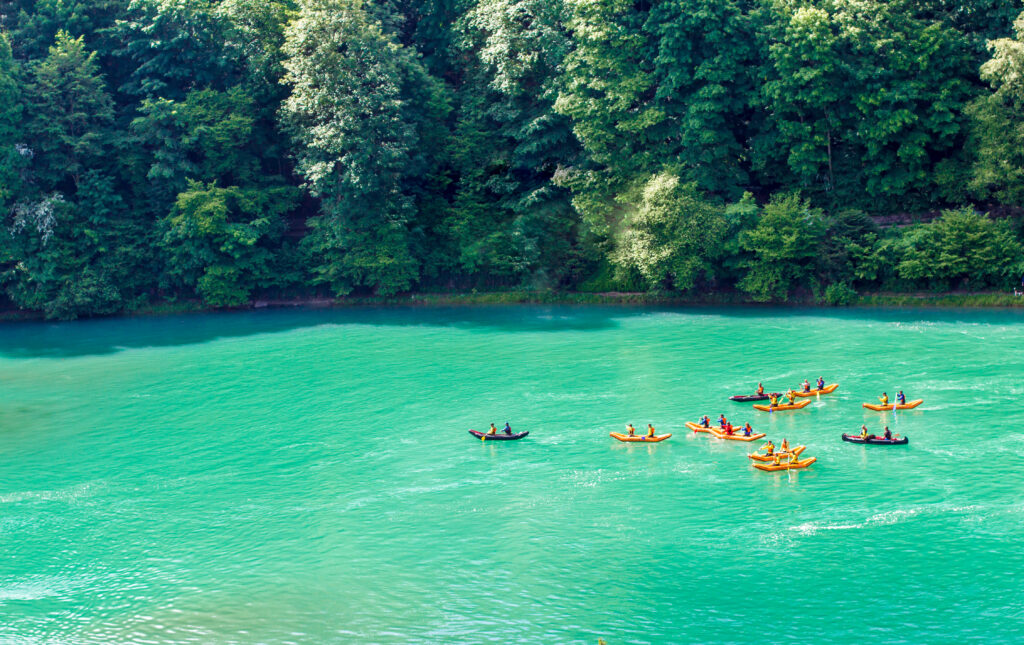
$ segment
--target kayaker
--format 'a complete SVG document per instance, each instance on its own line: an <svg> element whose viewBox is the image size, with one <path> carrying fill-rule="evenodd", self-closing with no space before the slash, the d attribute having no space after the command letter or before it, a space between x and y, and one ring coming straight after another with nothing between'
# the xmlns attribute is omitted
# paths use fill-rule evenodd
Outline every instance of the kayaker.
<svg viewBox="0 0 1024 645"><path fill-rule="evenodd" d="M705 428L710 428L710 420L709 416L705 415L700 421L700 424Z"/></svg>
<svg viewBox="0 0 1024 645"><path fill-rule="evenodd" d="M720 428L724 429L725 428L727 424L727 420L724 416L724 414L720 414L719 420Z"/></svg>
<svg viewBox="0 0 1024 645"><path fill-rule="evenodd" d="M493 423L490 423L490 429L489 427L488 435L496 435L498 430L497 429Z"/></svg>
<svg viewBox="0 0 1024 645"><path fill-rule="evenodd" d="M825 386L825 382L823 378L819 376L816 382L817 388L818 390L822 390Z"/></svg>
<svg viewBox="0 0 1024 645"><path fill-rule="evenodd" d="M861 439L867 439L869 435L867 430L866 425L862 425Z"/></svg>
<svg viewBox="0 0 1024 645"><path fill-rule="evenodd" d="M883 392L883 393L882 397L878 397L881 402L883 406L888 404L889 401L888 396L886 392Z"/></svg>
<svg viewBox="0 0 1024 645"><path fill-rule="evenodd" d="M779 403L778 398L778 394L774 393L770 395L770 401L769 406L770 408L775 407L777 407Z"/></svg>
<svg viewBox="0 0 1024 645"><path fill-rule="evenodd" d="M896 396L896 398L897 402L901 405L905 405L906 403L906 399L904 394L902 390L899 390Z"/></svg>
<svg viewBox="0 0 1024 645"><path fill-rule="evenodd" d="M796 401L796 395L795 391L791 390L789 390L786 396L789 400L789 405L794 405Z"/></svg>
<svg viewBox="0 0 1024 645"><path fill-rule="evenodd" d="M762 448L765 452L765 456L772 456L775 450L775 446L770 439Z"/></svg>
<svg viewBox="0 0 1024 645"><path fill-rule="evenodd" d="M810 385L809 381L805 378L805 380L803 383L803 392L808 393L806 392L810 392Z"/></svg>
<svg viewBox="0 0 1024 645"><path fill-rule="evenodd" d="M655 429L652 424L649 423L648 426L646 438L651 438L655 437Z"/></svg>
<svg viewBox="0 0 1024 645"><path fill-rule="evenodd" d="M632 437L635 436L635 428L631 423L627 423L628 436Z"/></svg>
<svg viewBox="0 0 1024 645"><path fill-rule="evenodd" d="M731 423L727 423L724 429L724 433L728 436L732 436L734 433L733 427Z"/></svg>
<svg viewBox="0 0 1024 645"><path fill-rule="evenodd" d="M781 443L780 446L780 452L783 453L788 453L789 451L789 447L788 440L784 438Z"/></svg>
<svg viewBox="0 0 1024 645"><path fill-rule="evenodd" d="M759 381L756 393L759 396L763 396L764 392L763 384Z"/></svg>
<svg viewBox="0 0 1024 645"><path fill-rule="evenodd" d="M750 437L752 433L752 428L748 421L745 425L744 432L744 436Z"/></svg>
<svg viewBox="0 0 1024 645"><path fill-rule="evenodd" d="M780 465L780 461L781 453L778 453L773 455L773 465L778 466Z"/></svg>
<svg viewBox="0 0 1024 645"><path fill-rule="evenodd" d="M513 433L511 428L509 422L506 422L505 426L503 429L506 435L512 435Z"/></svg>
<svg viewBox="0 0 1024 645"><path fill-rule="evenodd" d="M888 426L885 426L884 435L884 439L888 440L892 440L893 439L892 434Z"/></svg>

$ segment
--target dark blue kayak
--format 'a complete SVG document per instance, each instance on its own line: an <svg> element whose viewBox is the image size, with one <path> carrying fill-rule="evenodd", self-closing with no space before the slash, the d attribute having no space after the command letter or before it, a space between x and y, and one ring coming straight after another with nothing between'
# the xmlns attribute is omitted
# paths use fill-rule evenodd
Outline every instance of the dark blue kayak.
<svg viewBox="0 0 1024 645"><path fill-rule="evenodd" d="M843 434L842 437L843 441L860 444L879 445L906 445L909 441L909 437L903 437L896 439L890 439L888 440L881 437L871 436L865 439L857 435L851 435Z"/></svg>
<svg viewBox="0 0 1024 645"><path fill-rule="evenodd" d="M467 431L478 439L483 439L488 441L495 440L503 441L516 440L526 437L530 431L526 431L509 435L502 432L497 433L499 434L490 435L483 432L472 430Z"/></svg>

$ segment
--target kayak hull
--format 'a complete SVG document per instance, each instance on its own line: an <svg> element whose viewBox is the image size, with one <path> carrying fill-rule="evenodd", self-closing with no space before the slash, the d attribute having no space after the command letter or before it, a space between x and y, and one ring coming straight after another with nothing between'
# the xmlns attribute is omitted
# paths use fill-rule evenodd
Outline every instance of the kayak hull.
<svg viewBox="0 0 1024 645"><path fill-rule="evenodd" d="M694 432L698 432L711 433L714 428L706 428L699 424L692 422L687 422L685 425Z"/></svg>
<svg viewBox="0 0 1024 645"><path fill-rule="evenodd" d="M771 472L804 469L816 462L816 457L810 457L810 458L791 463L786 462L782 462L778 464L770 463L757 463L753 464L754 468L764 471Z"/></svg>
<svg viewBox="0 0 1024 645"><path fill-rule="evenodd" d="M657 435L651 438L647 438L646 436L635 436L631 437L627 435L613 432L610 436L622 442L633 442L654 443L663 441L671 437L672 433L661 435Z"/></svg>
<svg viewBox="0 0 1024 645"><path fill-rule="evenodd" d="M764 438L767 435L764 433L754 433L749 436L745 436L741 434L735 434L729 435L717 429L711 429L710 434L720 439L727 440L749 442Z"/></svg>
<svg viewBox="0 0 1024 645"><path fill-rule="evenodd" d="M758 410L770 412L780 411L795 410L801 409L811 404L811 400L805 400L792 404L781 404L772 408L768 405L754 404L753 408Z"/></svg>
<svg viewBox="0 0 1024 645"><path fill-rule="evenodd" d="M868 403L863 403L861 407L876 411L904 410L916 408L923 403L923 399L919 399L917 400L911 401L905 404L889 404L885 405Z"/></svg>
<svg viewBox="0 0 1024 645"><path fill-rule="evenodd" d="M770 398L768 394L760 395L755 395L738 395L730 396L729 400L737 402L747 402L767 400Z"/></svg>
<svg viewBox="0 0 1024 645"><path fill-rule="evenodd" d="M858 435L848 435L844 433L842 436L843 441L857 444L878 445L905 445L909 443L909 437L903 437L896 439L887 440L879 437L870 437L866 439L862 438Z"/></svg>
<svg viewBox="0 0 1024 645"><path fill-rule="evenodd" d="M796 397L810 397L822 394L828 394L834 392L838 387L838 383L828 385L821 389L813 389L807 392L800 391L798 390L794 392Z"/></svg>
<svg viewBox="0 0 1024 645"><path fill-rule="evenodd" d="M492 435L470 429L468 432L475 437L482 440L491 441L508 441L521 439L525 437L530 433L526 431L509 435L503 433Z"/></svg>
<svg viewBox="0 0 1024 645"><path fill-rule="evenodd" d="M774 457L757 453L753 453L748 456L751 460L768 463L773 462ZM791 453L797 457L807 448L801 445L792 449Z"/></svg>

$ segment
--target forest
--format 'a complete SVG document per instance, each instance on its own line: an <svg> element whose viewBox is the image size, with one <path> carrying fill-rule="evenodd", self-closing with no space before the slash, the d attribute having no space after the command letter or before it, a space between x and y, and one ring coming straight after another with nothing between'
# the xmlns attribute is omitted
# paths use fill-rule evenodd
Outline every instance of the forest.
<svg viewBox="0 0 1024 645"><path fill-rule="evenodd" d="M0 309L33 311L57 320L133 311L158 302L194 301L210 307L243 307L258 298L340 297L471 291L641 292L688 295L730 292L757 302L785 302L798 297L842 305L864 291L1012 290L1024 272L1024 18L1021 3L998 0L66 0L0 0Z"/></svg>

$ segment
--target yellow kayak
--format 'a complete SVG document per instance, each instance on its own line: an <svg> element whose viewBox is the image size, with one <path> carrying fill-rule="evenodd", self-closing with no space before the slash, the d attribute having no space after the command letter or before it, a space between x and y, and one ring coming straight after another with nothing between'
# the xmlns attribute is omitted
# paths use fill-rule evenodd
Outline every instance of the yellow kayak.
<svg viewBox="0 0 1024 645"><path fill-rule="evenodd" d="M754 433L749 436L735 433L743 428L738 429L734 428L734 434L730 435L719 429L714 428L710 429L710 433L717 438L727 440L751 442L765 437L766 433Z"/></svg>
<svg viewBox="0 0 1024 645"><path fill-rule="evenodd" d="M610 436L622 442L643 442L647 443L658 442L665 440L671 437L671 434L657 435L653 437L649 438L645 436L631 436L624 434L612 432Z"/></svg>
<svg viewBox="0 0 1024 645"><path fill-rule="evenodd" d="M801 409L811 404L811 400L805 400L792 404L781 404L774 407L771 407L767 405L755 404L752 406L756 409L764 411L781 411Z"/></svg>
<svg viewBox="0 0 1024 645"><path fill-rule="evenodd" d="M769 463L757 463L753 464L754 467L760 470L772 472L778 471L798 469L804 469L816 461L816 457L810 457L810 458L791 463L789 462L780 462L779 464Z"/></svg>
<svg viewBox="0 0 1024 645"><path fill-rule="evenodd" d="M809 397L821 394L828 394L834 392L838 387L838 383L828 385L821 389L813 389L807 392L799 390L794 391L795 396L800 397Z"/></svg>
<svg viewBox="0 0 1024 645"><path fill-rule="evenodd" d="M884 405L880 404L862 403L863 407L874 411L901 410L913 409L923 403L923 399L919 399L917 400L911 401L905 404L886 404Z"/></svg>
<svg viewBox="0 0 1024 645"><path fill-rule="evenodd" d="M747 456L752 460L763 462L774 462L774 455L771 456L758 453L752 453ZM797 458L807 447L802 445L794 448L787 454L791 454ZM781 455L786 453L775 453Z"/></svg>

